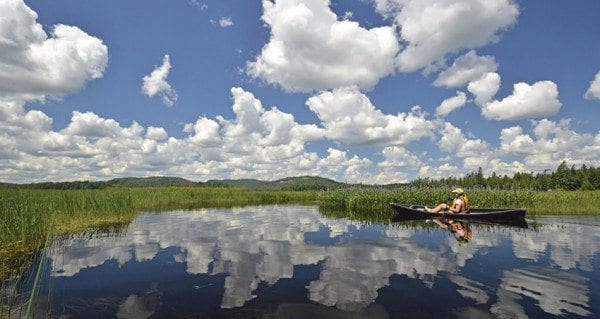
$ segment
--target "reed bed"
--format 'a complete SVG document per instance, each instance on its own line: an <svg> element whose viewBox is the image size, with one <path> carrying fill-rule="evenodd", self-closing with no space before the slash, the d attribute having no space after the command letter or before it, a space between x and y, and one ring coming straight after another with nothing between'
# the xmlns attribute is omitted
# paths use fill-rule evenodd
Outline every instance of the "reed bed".
<svg viewBox="0 0 600 319"><path fill-rule="evenodd" d="M499 191L481 190L476 190L468 192L470 207L504 208L526 208L528 216L541 215L600 215L600 191L559 191L547 192L525 191L513 191L503 190ZM362 190L358 191L348 190L339 190L322 193L320 197L320 208L324 210L346 211L354 215L367 215L371 218L379 216L384 218L392 213L389 203L393 202L434 206L441 202L449 201L449 190L428 189L426 190L402 190L392 191Z"/></svg>

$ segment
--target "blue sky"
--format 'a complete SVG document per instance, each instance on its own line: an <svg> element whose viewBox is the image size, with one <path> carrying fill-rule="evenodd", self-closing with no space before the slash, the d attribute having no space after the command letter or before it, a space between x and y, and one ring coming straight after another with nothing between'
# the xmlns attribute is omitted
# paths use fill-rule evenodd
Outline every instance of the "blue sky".
<svg viewBox="0 0 600 319"><path fill-rule="evenodd" d="M484 173L540 172L555 168L563 159L574 165L600 165L600 13L600 2L593 0L572 1L402 0L153 1L44 1L0 0L0 180L10 182L101 180L124 176L179 176L198 181L222 178L255 178L271 180L289 176L317 175L348 182L371 183L405 182L420 177L460 176L482 167Z"/></svg>

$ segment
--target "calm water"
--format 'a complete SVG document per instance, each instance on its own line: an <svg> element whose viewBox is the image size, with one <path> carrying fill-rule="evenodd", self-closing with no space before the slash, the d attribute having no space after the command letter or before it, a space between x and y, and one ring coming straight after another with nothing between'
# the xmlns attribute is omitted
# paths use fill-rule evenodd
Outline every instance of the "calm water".
<svg viewBox="0 0 600 319"><path fill-rule="evenodd" d="M433 223L364 224L356 221L323 217L315 207L279 206L241 208L142 214L120 233L88 233L56 240L51 248L38 301L38 313L51 311L52 316L70 318L216 318L293 318L554 318L600 318L600 218L539 218L527 229L512 227L469 224L472 236L468 243L460 243L452 232Z"/></svg>

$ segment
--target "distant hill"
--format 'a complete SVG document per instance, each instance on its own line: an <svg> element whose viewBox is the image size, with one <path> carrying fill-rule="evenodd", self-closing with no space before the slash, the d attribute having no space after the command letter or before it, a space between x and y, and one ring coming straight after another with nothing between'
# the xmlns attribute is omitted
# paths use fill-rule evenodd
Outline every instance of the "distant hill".
<svg viewBox="0 0 600 319"><path fill-rule="evenodd" d="M269 189L272 182L267 181L263 181L255 179L226 179L222 180L210 180L204 183L205 185L210 186L220 186L237 187L241 188L262 189Z"/></svg>
<svg viewBox="0 0 600 319"><path fill-rule="evenodd" d="M349 185L337 182L333 180L321 177L315 176L301 176L299 177L289 177L272 182L276 185L280 187L278 188L289 190L329 190L334 189L341 188Z"/></svg>
<svg viewBox="0 0 600 319"><path fill-rule="evenodd" d="M324 190L340 188L347 184L340 183L330 179L314 176L300 176L298 177L289 177L274 181L263 181L255 179L242 179L234 180L230 179L222 180L209 180L204 184L222 185L226 185L231 187L235 187L256 189L289 190Z"/></svg>
<svg viewBox="0 0 600 319"><path fill-rule="evenodd" d="M152 176L154 177L132 177L118 178L110 180L106 182L107 186L113 186L146 187L173 186L199 186L199 183L188 180L183 178L177 177Z"/></svg>
<svg viewBox="0 0 600 319"><path fill-rule="evenodd" d="M254 179L238 179L210 180L206 182L195 182L179 177L154 176L152 177L131 177L117 178L106 181L94 181L44 182L40 183L22 184L0 183L0 188L24 188L47 189L96 189L110 187L166 187L170 186L191 187L230 187L245 188L267 190L327 190L345 187L349 185L325 178L313 176L309 176L289 177L274 181L265 181Z"/></svg>

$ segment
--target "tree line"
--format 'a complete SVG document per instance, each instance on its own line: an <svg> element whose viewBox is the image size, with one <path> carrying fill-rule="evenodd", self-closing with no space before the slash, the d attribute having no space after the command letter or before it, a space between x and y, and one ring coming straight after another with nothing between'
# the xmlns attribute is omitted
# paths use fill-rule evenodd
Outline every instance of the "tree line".
<svg viewBox="0 0 600 319"><path fill-rule="evenodd" d="M542 173L516 173L510 177L506 175L500 176L494 172L491 176L485 177L481 168L476 172L472 172L463 177L451 177L435 180L427 178L420 178L410 183L410 187L421 188L449 188L457 186L474 189L511 190L536 190L540 191L557 190L600 190L600 167L586 166L585 164L578 168L573 165L569 167L566 161L562 161L558 166L555 171L546 170Z"/></svg>

